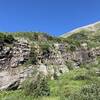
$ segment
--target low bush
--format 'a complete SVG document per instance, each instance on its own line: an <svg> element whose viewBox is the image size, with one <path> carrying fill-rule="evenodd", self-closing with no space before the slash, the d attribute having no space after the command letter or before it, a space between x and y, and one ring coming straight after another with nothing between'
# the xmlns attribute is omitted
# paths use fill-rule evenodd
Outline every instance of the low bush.
<svg viewBox="0 0 100 100"><path fill-rule="evenodd" d="M83 86L80 90L80 91L75 93L71 95L70 95L68 100L100 100L100 85L96 83L91 83L93 84Z"/></svg>
<svg viewBox="0 0 100 100"><path fill-rule="evenodd" d="M30 95L35 97L44 96L49 96L50 94L50 90L48 84L47 79L43 77L40 77L43 75L40 76L39 74L35 80L31 79L29 79L23 83L23 87L25 95Z"/></svg>
<svg viewBox="0 0 100 100"><path fill-rule="evenodd" d="M5 42L10 44L14 41L14 37L11 35L6 35L4 40Z"/></svg>
<svg viewBox="0 0 100 100"><path fill-rule="evenodd" d="M50 52L49 48L50 50L50 44L46 43L42 43L41 45L40 43L40 47L42 52L42 56L47 57L49 57Z"/></svg>
<svg viewBox="0 0 100 100"><path fill-rule="evenodd" d="M35 48L33 47L31 47L30 56L29 63L34 64L38 63L37 62L37 53L35 52Z"/></svg>
<svg viewBox="0 0 100 100"><path fill-rule="evenodd" d="M73 70L75 68L72 63L73 62L67 61L66 62L66 66L67 66L69 70Z"/></svg>
<svg viewBox="0 0 100 100"><path fill-rule="evenodd" d="M10 44L15 40L13 36L9 34L0 33L0 42L4 43L3 42Z"/></svg>
<svg viewBox="0 0 100 100"><path fill-rule="evenodd" d="M88 75L78 75L77 77L76 75L74 79L77 80L90 80L92 78Z"/></svg>

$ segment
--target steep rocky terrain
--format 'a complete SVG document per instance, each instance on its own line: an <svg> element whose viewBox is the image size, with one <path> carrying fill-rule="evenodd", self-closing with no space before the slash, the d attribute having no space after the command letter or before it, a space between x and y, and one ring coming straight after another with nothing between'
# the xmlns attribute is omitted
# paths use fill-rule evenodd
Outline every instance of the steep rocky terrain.
<svg viewBox="0 0 100 100"><path fill-rule="evenodd" d="M100 24L99 22L94 24L77 29L71 32L68 33L72 34L67 36L66 33L59 38L56 38L43 33L30 33L32 32L26 33L10 33L14 38L11 42L7 41L9 40L9 38L5 39L5 38L1 36L4 34L10 34L8 33L0 33L1 34L0 37L1 40L0 45L0 90L6 89L8 90L20 88L22 82L28 78L31 77L33 77L39 74L39 73L43 73L43 74L51 79L55 79L63 73L68 72L73 69L78 68L85 64L93 63L94 64L98 64L100 63L98 59L99 59L100 53L100 46L99 48L100 42L99 38L100 36Z"/></svg>

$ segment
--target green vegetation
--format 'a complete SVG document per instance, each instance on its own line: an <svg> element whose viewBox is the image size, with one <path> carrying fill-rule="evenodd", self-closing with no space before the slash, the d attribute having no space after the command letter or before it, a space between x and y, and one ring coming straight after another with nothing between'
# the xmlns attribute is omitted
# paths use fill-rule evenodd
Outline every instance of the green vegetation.
<svg viewBox="0 0 100 100"><path fill-rule="evenodd" d="M88 39L87 35L85 35L85 31L81 31L77 33L75 33L73 34L67 37L68 38L63 38L63 42L67 42L69 46L69 50L73 52L74 51L78 48L82 47L81 46L81 42L82 43L86 42L87 43L86 39L87 41Z"/></svg>
<svg viewBox="0 0 100 100"><path fill-rule="evenodd" d="M82 31L75 33L68 37L68 38L77 40L78 41L83 41L88 39L88 36L85 34L88 34L88 31L86 31L82 30Z"/></svg>
<svg viewBox="0 0 100 100"><path fill-rule="evenodd" d="M37 60L37 53L34 51L36 51L34 47L34 46L31 47L30 58L27 63L30 64L35 64L36 66Z"/></svg>
<svg viewBox="0 0 100 100"><path fill-rule="evenodd" d="M55 38L54 37L49 35L49 34L42 32L18 32L16 33L10 33L16 38L17 37L21 38L20 37L26 38L32 41L48 41L46 40L50 41L53 41Z"/></svg>
<svg viewBox="0 0 100 100"><path fill-rule="evenodd" d="M0 100L60 100L59 97L51 97L53 96L49 97L47 96L43 97L33 98L35 97L30 95L28 96L27 96L23 93L25 92L21 90L17 90L15 91L1 91L0 94Z"/></svg>
<svg viewBox="0 0 100 100"><path fill-rule="evenodd" d="M49 81L46 79L38 77L37 81L32 80L34 79L29 79L29 80L23 83L23 88L21 90L11 91L2 91L0 92L0 96L1 100L12 100L10 99L19 100L100 100L97 98L100 98L100 87L99 83L100 81L99 77L94 69L95 68L88 69L82 68L77 69L72 70L68 73L66 73L62 75L57 79L59 80L49 80Z"/></svg>
<svg viewBox="0 0 100 100"><path fill-rule="evenodd" d="M99 62L97 63L92 62L87 64L85 63L80 65L80 68L76 69L74 67L70 61L67 61L66 64L70 71L67 73L62 74L61 76L56 78L56 80L50 80L46 78L41 77L42 75L42 74L38 76L36 80L32 78L28 79L27 80L23 82L22 87L21 89L14 91L0 91L0 100L99 100L100 98L100 84L99 86L100 80L100 59L98 56L96 60ZM89 33L90 35L90 32L84 31L80 31L80 32L73 34L66 39L66 38L58 38L50 36L49 35L45 33L33 32L25 32L21 33L9 34L0 33L0 41L5 43L10 44L15 40L14 37L22 37L27 38L33 43L32 46L30 54L30 59L25 63L28 64L32 64L36 65L37 63L37 46L35 49L36 44L40 47L38 48L42 51L42 55L44 58L44 56L48 57L48 55L53 46L52 44L55 42L60 43L66 43L69 45L66 47L66 51L69 51L74 52L76 49L81 47L81 43L86 43L88 44L88 48L96 47L100 45L100 36L97 36L91 37L87 35Z"/></svg>
<svg viewBox="0 0 100 100"><path fill-rule="evenodd" d="M13 36L9 34L0 33L0 42L5 43L3 42L10 44L15 40Z"/></svg>
<svg viewBox="0 0 100 100"><path fill-rule="evenodd" d="M100 85L97 83L91 83L93 84L83 86L80 90L80 91L75 93L71 95L70 94L69 100L99 100L100 98Z"/></svg>
<svg viewBox="0 0 100 100"><path fill-rule="evenodd" d="M40 46L41 50L43 53L43 55L48 54L49 54L49 51L51 50L49 50L51 46L48 42L44 42L46 43L42 43L38 46Z"/></svg>
<svg viewBox="0 0 100 100"><path fill-rule="evenodd" d="M19 32L15 33L11 33L15 38L18 37L29 38L27 39L33 40L34 34L36 33L32 32Z"/></svg>
<svg viewBox="0 0 100 100"><path fill-rule="evenodd" d="M7 34L4 40L5 42L10 44L15 40L13 36L8 34L8 36Z"/></svg>
<svg viewBox="0 0 100 100"><path fill-rule="evenodd" d="M87 43L88 44L88 48L94 48L100 46L100 37L99 39L100 35L100 31L92 32L94 31L85 30L81 30L77 32L73 32L72 34L65 38L67 41L67 43L71 44L69 45L73 45L77 48L78 47L80 47L81 43Z"/></svg>
<svg viewBox="0 0 100 100"><path fill-rule="evenodd" d="M90 86L94 83L98 83L99 84L100 80L98 76L96 75L96 71L94 71L94 69L89 70L82 68L78 69L73 70L66 74L62 75L59 79L59 81L55 80L50 82L51 92L54 97L54 95L59 96L57 95L61 96L65 100L69 99L68 100L97 100L99 99L83 99L85 98L81 99L80 98L78 99L78 97L79 95L82 96L80 95L83 88L86 86ZM77 98L73 97L73 95L74 97L77 92L77 95L80 91L80 94L78 95ZM97 94L93 96L97 96L95 97L99 98L99 95ZM96 88L94 92L93 90L93 94L95 94L96 90ZM99 90L100 86L98 85L99 86L98 88ZM84 93L84 97L86 96ZM89 91L88 89L87 93ZM92 96L90 97L92 98ZM99 92L100 94L100 91Z"/></svg>
<svg viewBox="0 0 100 100"><path fill-rule="evenodd" d="M69 70L73 70L74 68L74 66L73 66L71 61L66 61L66 66L67 66Z"/></svg>
<svg viewBox="0 0 100 100"><path fill-rule="evenodd" d="M23 88L25 95L28 95L26 96L30 95L34 97L45 96L49 96L50 95L50 91L47 80L45 77L44 78L42 74L39 74L36 78L32 79L29 79L23 82Z"/></svg>

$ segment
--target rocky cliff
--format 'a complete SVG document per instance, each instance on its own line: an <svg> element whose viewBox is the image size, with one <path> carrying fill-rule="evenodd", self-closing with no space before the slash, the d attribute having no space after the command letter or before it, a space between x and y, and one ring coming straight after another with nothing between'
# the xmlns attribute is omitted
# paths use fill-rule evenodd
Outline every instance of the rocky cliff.
<svg viewBox="0 0 100 100"><path fill-rule="evenodd" d="M91 40L90 38L82 34L86 34L86 30L85 32L81 31L83 32L75 32L75 35L73 35L73 34L66 38L54 38L45 34L31 33L20 33L14 34L14 41L10 43L7 40L8 39L9 41L9 38L7 38L6 41L2 41L0 44L0 89L3 90L3 89L7 89L7 90L20 88L22 82L25 80L30 77L33 77L39 74L40 73L42 73L46 76L52 79L56 79L60 74L67 72L75 68L78 68L85 64L92 63L97 64L100 62L96 59L98 59L100 55L100 49L99 45L94 46L90 46L89 42L90 43L92 41L92 43L99 44L99 40L94 39L94 40ZM100 33L98 32L99 33L94 36L92 36L93 38L98 35L98 37ZM87 39L87 40L85 39L86 37Z"/></svg>

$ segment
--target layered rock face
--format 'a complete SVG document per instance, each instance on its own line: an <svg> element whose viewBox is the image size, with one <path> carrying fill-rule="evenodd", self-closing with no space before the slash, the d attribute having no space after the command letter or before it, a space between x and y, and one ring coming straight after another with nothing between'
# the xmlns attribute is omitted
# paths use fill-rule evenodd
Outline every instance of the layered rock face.
<svg viewBox="0 0 100 100"><path fill-rule="evenodd" d="M28 39L24 37L24 35L28 36L27 33L22 36L23 33L22 33L20 38L16 38L16 40L9 44L10 43L7 44L6 42L0 43L0 90L6 89L8 90L20 88L23 81L30 77L32 77L36 76L40 73L41 73L48 77L52 79L55 79L63 73L71 71L69 70L71 69L78 68L83 64L94 62L99 63L95 60L100 56L100 40L96 37L100 37L99 33L100 33L98 25L98 23L92 25L92 29L91 31L91 26L86 27L86 30L88 30L88 32L87 31L81 31L81 29L83 30L84 29L85 30L85 27L78 29L78 31L72 31L71 33L72 35L67 38L65 38L66 37L64 34L64 37L67 42L62 42L62 40L58 41L55 41L55 38L50 37L51 36L45 35L45 36L41 34L37 35L36 33L33 35L29 35ZM91 32L94 33L91 38ZM95 27L97 31L93 31ZM91 46L92 44L92 47L88 47ZM88 33L89 33L89 35L87 34ZM49 37L49 41L48 40ZM70 51L69 49L70 47Z"/></svg>
<svg viewBox="0 0 100 100"><path fill-rule="evenodd" d="M27 40L26 43L23 39L23 41L19 40L10 45L5 44L3 45L1 50L0 53L0 70L7 69L11 67L16 67L21 64L25 62L29 57L30 51L30 47L28 43L27 44Z"/></svg>
<svg viewBox="0 0 100 100"><path fill-rule="evenodd" d="M28 43L23 40L24 41L19 40L15 42L12 42L14 43L9 45L5 44L3 45L1 50L0 53L0 89L4 89L8 88L11 84L18 82L17 84L18 84L20 80L19 79L20 74L22 69L17 66L19 66L23 64L23 63L29 59L30 49L30 47Z"/></svg>
<svg viewBox="0 0 100 100"><path fill-rule="evenodd" d="M78 68L79 67L81 63L88 63L95 60L96 56L99 56L100 54L100 49L98 48L88 50L87 48L79 48L75 51L74 52L70 52L66 51L66 48L67 44L57 43L53 43L51 47L49 47L47 51L43 51L38 44L34 44L34 48L35 48L34 52L36 53L36 63L30 64L24 64L30 59L31 45L27 40L23 39L19 39L14 42L10 46L5 44L3 45L1 50L0 53L0 89L6 89L11 90L9 89L14 89L18 88L23 81L29 77L32 77L40 72L41 72L46 76L50 76L52 80L53 79L63 73L69 71L67 63L70 62L76 68Z"/></svg>

